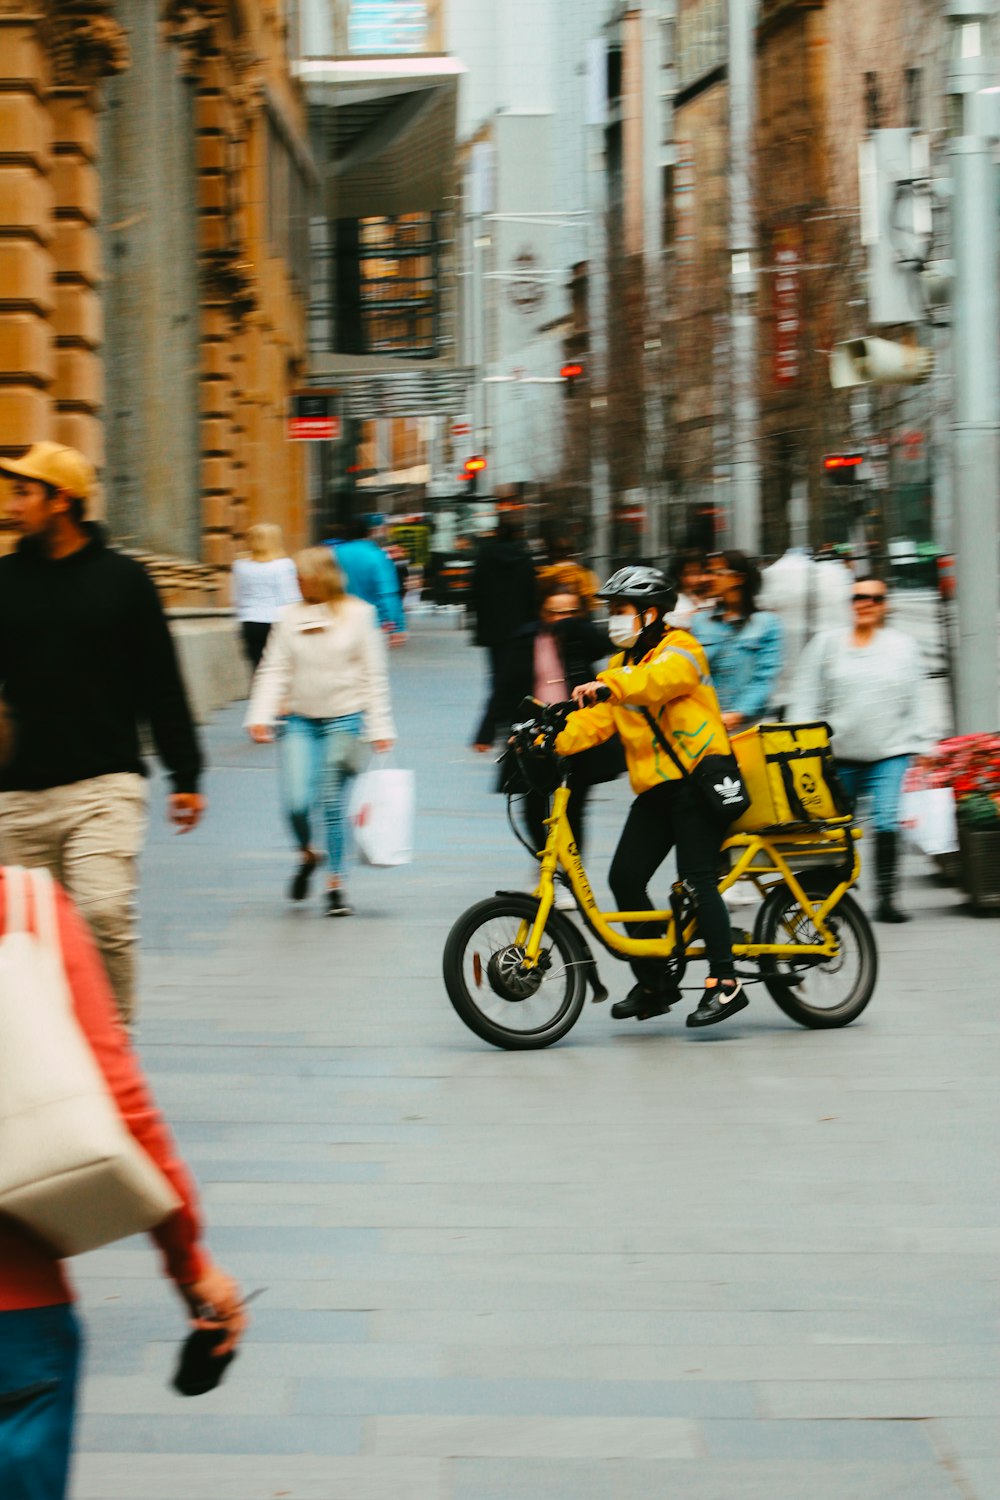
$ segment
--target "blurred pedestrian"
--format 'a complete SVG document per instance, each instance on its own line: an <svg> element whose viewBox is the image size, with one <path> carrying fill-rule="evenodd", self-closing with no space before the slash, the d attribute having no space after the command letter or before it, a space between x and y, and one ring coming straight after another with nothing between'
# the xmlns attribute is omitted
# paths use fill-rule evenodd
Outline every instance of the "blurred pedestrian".
<svg viewBox="0 0 1000 1500"><path fill-rule="evenodd" d="M15 721L16 747L12 762L0 775L0 841L6 862L48 868L66 886L97 938L123 1021L134 1018L137 862L146 824L146 773L139 751L139 721L148 721L157 751L172 777L169 815L180 834L195 828L206 806L198 790L202 759L168 624L156 589L142 565L107 547L101 529L84 518L96 482L93 467L79 451L52 442L39 442L19 460L0 459L0 473L13 480L7 511L21 540L13 553L0 559L0 680Z"/></svg>
<svg viewBox="0 0 1000 1500"><path fill-rule="evenodd" d="M520 524L513 517L501 516L494 535L480 544L472 574L469 603L475 615L475 644L487 650L489 667L488 696L492 696L498 673L502 648L516 632L536 619L536 576L531 555L523 540Z"/></svg>
<svg viewBox="0 0 1000 1500"><path fill-rule="evenodd" d="M389 541L383 549L396 571L398 589L401 597L405 604L407 584L410 572L409 558L404 548L397 543Z"/></svg>
<svg viewBox="0 0 1000 1500"><path fill-rule="evenodd" d="M774 611L781 620L784 633L784 663L774 689L775 703L785 708L791 696L796 666L808 642L819 631L848 627L851 608L850 599L853 581L852 574L831 549L828 556L818 553L814 561L804 549L791 548L763 571L760 601L763 608Z"/></svg>
<svg viewBox="0 0 1000 1500"><path fill-rule="evenodd" d="M344 577L326 545L299 552L294 559L303 603L289 606L278 619L253 682L245 722L252 740L263 744L278 736L282 793L286 815L301 855L289 892L290 900L304 900L320 856L311 839L312 818L318 809L325 827L328 868L325 914L334 918L353 914L344 887L346 795L351 781L362 767L368 741L378 753L390 750L395 739L384 642L373 606L345 592Z"/></svg>
<svg viewBox="0 0 1000 1500"><path fill-rule="evenodd" d="M757 600L761 577L757 564L742 551L729 550L715 556L709 564L709 588L716 600L713 610L697 613L689 628L704 647L727 734L731 735L762 720L770 706L783 660L783 633L779 617L758 607Z"/></svg>
<svg viewBox="0 0 1000 1500"><path fill-rule="evenodd" d="M889 602L887 585L877 577L856 578L851 595L853 622L849 628L821 633L810 642L799 662L788 714L797 721L823 720L831 725L838 770L848 791L857 798L870 801L876 848L877 921L896 924L909 919L896 905L902 783L911 758L933 748L920 647L912 637L886 625Z"/></svg>
<svg viewBox="0 0 1000 1500"><path fill-rule="evenodd" d="M0 1215L0 1494L7 1500L64 1500L67 1489L83 1338L63 1265L55 1253L13 1219ZM181 1206L150 1234L162 1253L165 1272L174 1282L195 1326L221 1328L224 1336L214 1353L222 1356L236 1347L246 1323L237 1283L213 1263L202 1241L194 1187L149 1093L137 1059L118 1020L106 975L89 933L64 891L56 889L57 928L69 1002L126 1127L169 1181ZM0 868L0 931L6 931L9 919L7 871ZM6 738L6 725L0 725L0 749ZM37 915L32 914L32 930L37 933Z"/></svg>
<svg viewBox="0 0 1000 1500"><path fill-rule="evenodd" d="M712 593L713 580L708 570L706 554L699 548L685 548L675 554L666 575L675 583L677 591L677 604L667 617L667 623L675 628L691 630L693 621L702 611L712 608L715 602Z"/></svg>
<svg viewBox="0 0 1000 1500"><path fill-rule="evenodd" d="M397 571L392 562L371 535L371 525L367 517L359 517L347 525L345 539L327 542L343 575L346 592L368 603L376 610L378 622L392 645L402 644L406 637L405 619Z"/></svg>
<svg viewBox="0 0 1000 1500"><path fill-rule="evenodd" d="M505 741L519 704L528 696L547 704L568 701L577 685L594 680L597 662L607 658L612 647L607 632L588 619L580 595L554 581L543 594L538 619L522 627L500 649L497 681L477 730L474 747L479 753L489 753L498 737ZM618 777L626 767L618 736L574 758L570 771L568 817L576 844L582 853L585 835L585 808L592 786ZM530 787L523 795L522 812L533 850L540 851L546 842L545 820L549 813L548 793ZM507 790L502 773L498 791Z"/></svg>
<svg viewBox="0 0 1000 1500"><path fill-rule="evenodd" d="M262 523L250 526L246 534L251 556L238 558L233 562L231 575L233 604L239 622L245 655L252 671L259 665L270 630L284 606L300 600L294 562L285 552L281 529L277 525Z"/></svg>
<svg viewBox="0 0 1000 1500"><path fill-rule="evenodd" d="M596 574L582 564L574 553L570 539L557 523L548 523L543 529L543 539L547 558L538 571L538 587L541 596L554 584L562 585L565 590L578 596L584 611L588 616L593 614L599 583Z"/></svg>

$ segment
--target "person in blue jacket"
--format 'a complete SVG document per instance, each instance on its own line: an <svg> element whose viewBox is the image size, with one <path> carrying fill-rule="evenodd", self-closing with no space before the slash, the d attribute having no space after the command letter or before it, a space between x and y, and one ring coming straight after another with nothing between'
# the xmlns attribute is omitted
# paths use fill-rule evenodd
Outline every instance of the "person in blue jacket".
<svg viewBox="0 0 1000 1500"><path fill-rule="evenodd" d="M753 725L768 714L783 663L784 648L782 623L776 614L756 607L761 578L757 564L742 551L728 550L712 558L709 569L716 601L714 610L699 613L688 627L705 648L711 676L723 713L723 722L730 735Z"/></svg>
<svg viewBox="0 0 1000 1500"><path fill-rule="evenodd" d="M370 536L370 524L366 518L360 517L349 524L346 539L327 542L344 576L346 592L372 605L376 610L380 626L386 631L392 644L404 639L406 629L397 569L385 552Z"/></svg>

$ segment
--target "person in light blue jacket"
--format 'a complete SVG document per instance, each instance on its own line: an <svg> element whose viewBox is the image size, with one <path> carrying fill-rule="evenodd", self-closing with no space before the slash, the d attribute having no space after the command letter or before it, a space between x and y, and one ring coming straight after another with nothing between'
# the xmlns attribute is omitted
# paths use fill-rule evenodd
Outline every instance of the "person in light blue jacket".
<svg viewBox="0 0 1000 1500"><path fill-rule="evenodd" d="M404 640L406 629L398 573L393 563L370 535L370 523L364 518L358 518L349 525L347 539L327 542L344 575L346 591L370 604L376 609L379 623L386 632L392 645Z"/></svg>
<svg viewBox="0 0 1000 1500"><path fill-rule="evenodd" d="M737 733L767 717L783 663L784 648L782 623L776 614L756 608L761 579L757 564L742 551L728 550L712 558L709 569L717 602L714 610L700 612L688 627L705 648L712 679L722 710L723 723L729 733Z"/></svg>

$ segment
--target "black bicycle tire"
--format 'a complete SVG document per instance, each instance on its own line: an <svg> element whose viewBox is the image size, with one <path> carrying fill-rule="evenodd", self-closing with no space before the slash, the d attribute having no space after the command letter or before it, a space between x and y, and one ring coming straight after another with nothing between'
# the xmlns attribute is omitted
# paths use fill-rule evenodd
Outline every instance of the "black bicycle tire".
<svg viewBox="0 0 1000 1500"><path fill-rule="evenodd" d="M878 977L878 950L873 931L865 913L850 894L845 893L830 916L853 927L863 961L862 974L847 999L835 1008L821 1009L811 1007L797 997L794 985L778 977L778 961L774 956L762 955L757 961L766 989L780 1010L799 1025L814 1030L838 1029L850 1024L860 1016L870 1002ZM757 916L754 932L754 942L773 943L781 940L777 934L779 916L791 903L800 906L785 880L771 888ZM821 899L830 892L830 878L817 871L799 878L802 887L809 899Z"/></svg>
<svg viewBox="0 0 1000 1500"><path fill-rule="evenodd" d="M445 944L442 962L444 982L451 1004L465 1025L483 1040L502 1049L516 1051L539 1050L561 1040L574 1026L583 1009L586 996L586 964L579 938L571 923L553 910L546 925L546 934L560 950L570 976L569 996L552 1024L537 1032L515 1032L499 1026L480 1011L464 982L462 960L470 938L487 920L508 915L521 919L532 917L538 903L528 895L494 895L475 904L464 912L452 926Z"/></svg>

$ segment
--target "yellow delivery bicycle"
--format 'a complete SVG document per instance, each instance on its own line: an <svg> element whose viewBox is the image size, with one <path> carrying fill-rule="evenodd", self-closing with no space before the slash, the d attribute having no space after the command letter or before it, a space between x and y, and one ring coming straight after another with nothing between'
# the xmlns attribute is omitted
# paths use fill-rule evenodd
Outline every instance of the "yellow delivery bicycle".
<svg viewBox="0 0 1000 1500"><path fill-rule="evenodd" d="M607 998L586 931L617 959L639 956L662 960L666 982L679 999L687 963L704 957L693 895L681 881L673 885L668 910L638 912L600 911L567 820L566 766L551 746L573 704L537 705L513 729L507 759L519 777L552 793L552 803L538 884L534 892L500 891L470 907L452 926L443 954L443 974L450 1001L465 1024L484 1041L509 1050L539 1049L561 1040L579 1019L589 986L595 1003ZM762 983L779 1008L795 1022L815 1030L847 1026L863 1012L875 988L878 966L876 943L867 917L849 893L860 875L859 828L824 797L823 766L828 744L826 726L770 726L772 740L785 744L772 754L770 790L764 785L762 765L740 762L751 794L766 810L740 820L724 843L719 888L724 892L738 880L752 880L762 897L752 933L735 934L733 952L743 984ZM558 871L573 894L585 932L553 904ZM649 922L649 938L633 938L615 929L625 923ZM740 831L744 823L761 822L761 816L782 819Z"/></svg>

